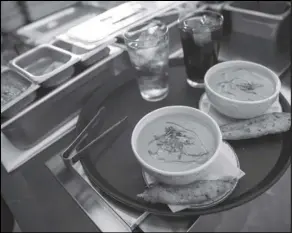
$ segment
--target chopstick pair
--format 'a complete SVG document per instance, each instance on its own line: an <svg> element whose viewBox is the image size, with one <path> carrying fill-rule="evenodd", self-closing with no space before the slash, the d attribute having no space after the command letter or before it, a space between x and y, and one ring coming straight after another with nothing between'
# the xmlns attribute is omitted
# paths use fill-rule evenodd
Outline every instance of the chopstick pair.
<svg viewBox="0 0 292 233"><path fill-rule="evenodd" d="M65 165L72 165L80 160L86 153L90 147L98 143L98 147L95 150L95 154L99 154L116 140L121 134L125 129L127 121L127 117L122 118L122 119L110 127L82 148L79 148L86 138L94 132L95 134L99 132L103 124L105 116L105 108L101 107L94 117L90 121L81 132L73 141L66 150L62 153L62 157L64 161Z"/></svg>

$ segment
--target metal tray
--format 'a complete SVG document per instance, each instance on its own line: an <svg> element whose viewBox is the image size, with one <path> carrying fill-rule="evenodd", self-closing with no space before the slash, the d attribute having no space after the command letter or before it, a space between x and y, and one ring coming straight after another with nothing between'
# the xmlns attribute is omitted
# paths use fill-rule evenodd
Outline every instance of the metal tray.
<svg viewBox="0 0 292 233"><path fill-rule="evenodd" d="M97 48L92 50L88 50L79 46L65 41L59 40L55 40L51 42L52 45L58 47L76 55L77 56L79 56L81 61L80 62L85 66L89 66L101 60L107 56L109 54L110 50L107 45L113 44L116 40L114 39L109 41L101 46Z"/></svg>
<svg viewBox="0 0 292 233"><path fill-rule="evenodd" d="M23 38L27 44L28 43L38 45L45 43L49 43L56 36L61 34L65 32L72 27L89 19L105 11L105 9L94 5L93 2L85 1L81 1L75 5L66 9L60 11L25 26L20 28L16 32L16 34ZM38 12L34 12L34 17L38 17ZM50 0L49 4L53 4Z"/></svg>
<svg viewBox="0 0 292 233"><path fill-rule="evenodd" d="M96 154L93 147L81 161L87 175L96 187L108 195L127 206L138 210L151 212L158 215L177 216L186 217L213 213L227 210L241 205L255 198L263 193L279 180L289 166L290 166L291 156L290 152L291 148L290 137L291 139L291 131L283 134L268 136L256 139L239 141L230 143L238 156L242 169L246 174L240 181L234 192L230 197L220 204L216 206L204 209L191 210L186 210L176 213L172 213L166 205L158 204L150 204L137 199L136 195L145 189L145 184L142 176L140 164L136 161L131 148L130 141L131 134L135 125L143 116L151 111L160 107L172 105L182 105L198 107L198 101L205 90L199 89L195 90L187 85L184 67L170 68L170 91L168 97L162 101L153 103L144 101L141 97L135 80L126 81L135 77L134 73L130 70L128 74L116 78L121 82L125 80L125 84L117 83L113 92L113 86L108 85L108 93L103 87L103 94L96 91L84 107L80 115L80 122L76 132L80 132L96 112L101 105L108 109L106 122L103 129L107 128L123 116L128 116L129 126L127 130L105 151L101 154ZM280 102L284 111L289 112L291 108L285 99L281 94ZM97 135L88 136L88 142L84 142L85 145Z"/></svg>
<svg viewBox="0 0 292 233"><path fill-rule="evenodd" d="M287 1L235 1L227 4L226 7L238 12L242 13L246 13L257 16L261 16L269 18L272 18L276 20L283 20L289 14L290 10L290 6L291 4Z"/></svg>
<svg viewBox="0 0 292 233"><path fill-rule="evenodd" d="M59 11L67 8L77 3L77 1L24 1L24 3L27 9L27 11L30 17L30 20L34 22L41 18L45 17Z"/></svg>
<svg viewBox="0 0 292 233"><path fill-rule="evenodd" d="M2 91L3 80L8 76L10 80L17 79L25 85L26 85L26 89L21 93L11 100L4 104L4 106L1 105L1 116L8 118L13 116L20 112L24 108L35 100L37 96L36 91L39 87L40 86L36 84L24 76L23 76L17 72L12 70L8 68L3 68L5 69L1 69L1 93Z"/></svg>
<svg viewBox="0 0 292 233"><path fill-rule="evenodd" d="M111 232L116 231L123 232L123 228L116 229L116 225L120 223L120 217L129 227L130 232L192 232L199 217L199 216L184 219L180 218L176 219L169 217L164 217L147 214L149 213L144 213L128 208L124 205L117 202L103 193L102 195L100 191L94 188L85 173L83 168L79 162L73 166L73 170L66 167L63 162L60 154L58 154L47 161L46 165L64 188L102 232ZM135 229L133 230L134 226L139 226ZM111 225L107 223L111 221ZM115 214L110 209L114 210ZM86 194L87 195L81 195L79 194ZM105 218L108 221L104 221Z"/></svg>
<svg viewBox="0 0 292 233"><path fill-rule="evenodd" d="M231 26L233 31L234 31L272 40L276 40L278 36L279 30L285 21L289 20L289 16L291 12L291 4L287 2L283 1L274 1L270 2L266 1L241 1L235 2L236 1L227 3L223 6L223 10L230 12ZM257 9L258 3L262 5L263 12ZM286 28L286 30L290 30L290 28Z"/></svg>
<svg viewBox="0 0 292 233"><path fill-rule="evenodd" d="M1 130L10 142L18 149L25 150L33 147L46 138L71 119L78 114L84 103L88 95L94 90L99 87L107 80L113 77L113 73L118 74L124 67L117 65L124 60L124 51L121 49L116 47L110 46L110 52L109 56L89 68L78 72L80 73L67 82L51 91L44 96L33 103L15 116L1 123Z"/></svg>
<svg viewBox="0 0 292 233"><path fill-rule="evenodd" d="M114 8L75 27L69 30L68 32L61 35L57 36L57 38L68 42L77 44L81 47L88 49L93 49L99 46L109 39L114 38L130 28L134 27L148 20L164 13L171 9L180 5L186 1L175 1L171 2L153 1L145 2L147 1L140 1L138 2L127 2L118 6L118 8ZM83 34L82 38L78 37L82 31L87 31L87 29L92 27L95 28L98 23L99 25L99 29L105 25L100 22L105 22L109 19L108 25L110 27L108 32L100 31L104 33L97 33L98 31L91 35L89 35L93 38L85 38ZM142 7L138 10L136 14L134 13L126 17L122 17L111 23L112 14L117 14L121 8L124 9L137 7L139 5Z"/></svg>
<svg viewBox="0 0 292 233"><path fill-rule="evenodd" d="M11 67L15 68L21 73L35 82L40 84L45 87L54 87L59 85L71 78L74 72L74 66L80 59L79 57L72 54L64 50L48 44L44 44L36 47L17 57L10 62ZM52 62L59 62L58 66L52 69L48 70L48 66L52 66ZM42 72L45 70L45 73Z"/></svg>

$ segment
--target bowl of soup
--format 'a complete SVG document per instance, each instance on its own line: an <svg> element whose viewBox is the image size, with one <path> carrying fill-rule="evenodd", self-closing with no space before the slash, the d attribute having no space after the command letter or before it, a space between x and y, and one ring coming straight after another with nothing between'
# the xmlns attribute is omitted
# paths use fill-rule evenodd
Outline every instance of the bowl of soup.
<svg viewBox="0 0 292 233"><path fill-rule="evenodd" d="M256 63L244 61L226 61L218 64L210 68L205 75L204 80L206 93L211 104L217 111L229 117L237 119L247 119L259 116L265 113L278 98L281 87L281 83L278 76L273 71L266 67Z"/></svg>
<svg viewBox="0 0 292 233"><path fill-rule="evenodd" d="M132 133L131 141L132 149L136 158L144 170L150 175L154 176L159 182L172 185L183 185L191 183L200 177L209 165L215 160L218 155L220 146L222 142L222 136L218 125L210 116L199 110L191 107L183 106L171 106L158 109L147 114L137 123Z"/></svg>

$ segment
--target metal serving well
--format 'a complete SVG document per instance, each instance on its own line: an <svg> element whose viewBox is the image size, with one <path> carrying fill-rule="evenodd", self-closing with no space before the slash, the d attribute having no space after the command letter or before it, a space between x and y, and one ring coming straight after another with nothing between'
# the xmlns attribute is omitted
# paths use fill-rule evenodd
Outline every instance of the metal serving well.
<svg viewBox="0 0 292 233"><path fill-rule="evenodd" d="M110 46L110 55L75 76L63 84L59 86L43 97L39 99L13 117L8 119L1 123L1 131L14 146L19 149L24 150L31 148L46 138L62 126L78 115L84 103L93 91L102 86L105 81L112 77L114 78L114 74L125 68L117 65L124 60L124 51L118 47Z"/></svg>
<svg viewBox="0 0 292 233"><path fill-rule="evenodd" d="M13 81L17 80L18 84L18 85L22 85L24 86L24 90L23 90L17 95L12 98L2 105L2 102L1 105L1 115L8 118L13 116L20 112L24 108L35 100L37 96L36 91L39 87L39 85L35 84L35 83L24 76L15 71L8 68L3 68L5 69L1 69L1 103L2 101L2 95L4 95L6 90L4 89L7 89L3 86L7 84L6 83L13 85Z"/></svg>
<svg viewBox="0 0 292 233"><path fill-rule="evenodd" d="M231 2L227 2L223 7L224 10L231 13L232 30L235 31L271 40L276 40L278 36L280 28L283 26L284 21L289 21L289 16L291 12L291 3L284 1L270 1L272 2L264 1L233 1ZM290 30L289 27L285 29Z"/></svg>
<svg viewBox="0 0 292 233"><path fill-rule="evenodd" d="M27 43L35 45L40 45L46 43L48 43L52 40L58 35L62 34L72 27L100 14L106 10L105 8L101 7L99 3L95 1L59 1L61 2L56 1L42 2L38 4L34 2L26 1L27 9L34 22L33 22L18 29L15 33L19 36ZM54 12L54 8L58 10L57 12L44 17L45 12Z"/></svg>
<svg viewBox="0 0 292 233"><path fill-rule="evenodd" d="M77 56L79 56L81 61L80 62L85 66L89 66L101 60L108 55L110 50L107 45L113 44L115 41L115 39L110 40L106 43L103 44L103 45L91 50L86 49L75 44L60 40L57 39L51 42L52 45L67 51L76 55Z"/></svg>
<svg viewBox="0 0 292 233"><path fill-rule="evenodd" d="M63 83L73 76L74 72L74 66L80 59L79 57L64 50L48 44L44 44L36 47L17 57L10 62L10 66L17 70L24 75L39 84L45 87L54 87L59 85Z"/></svg>

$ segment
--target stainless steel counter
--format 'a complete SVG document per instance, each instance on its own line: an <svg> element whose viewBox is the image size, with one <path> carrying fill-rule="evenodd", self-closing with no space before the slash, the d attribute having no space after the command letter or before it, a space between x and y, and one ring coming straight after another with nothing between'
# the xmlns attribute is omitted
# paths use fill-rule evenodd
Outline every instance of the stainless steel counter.
<svg viewBox="0 0 292 233"><path fill-rule="evenodd" d="M193 219L177 219L157 216L139 212L128 208L114 201L110 198L103 194L92 185L84 171L80 162L74 165L73 170L66 167L60 155L60 153L49 160L46 164L47 166L70 195L102 232L132 232L133 226L138 225L142 231L147 232L186 232L190 230L197 219L195 216Z"/></svg>
<svg viewBox="0 0 292 233"><path fill-rule="evenodd" d="M73 169L68 169L64 164L59 154L50 159L46 164L50 170L70 195L94 223L98 226L101 231L106 232L118 230L127 232L131 232L131 227L137 223L144 232L156 232L160 231L167 232L182 232L229 231L250 231L254 230L259 231L273 229L276 231L289 229L290 225L289 220L289 205L285 205L290 203L291 186L287 187L287 183L291 181L290 175L291 171L290 168L279 182L264 194L258 198L244 205L228 211L192 219L174 219L170 220L164 217L160 217L151 215L144 220L140 222L140 220L145 214L127 208L115 202L110 198L99 192L91 183L85 173L80 163L75 164ZM287 72L282 78L282 88L281 92L291 105L291 90L288 84L291 80L291 73ZM273 206L276 212L281 211L286 214L279 215L273 211L267 211L265 208L267 203ZM110 225L103 220L111 221Z"/></svg>
<svg viewBox="0 0 292 233"><path fill-rule="evenodd" d="M76 167L74 173L69 172L64 168L62 161L58 155L72 139L71 131L76 124L77 116L59 129L59 134L52 134L50 143L36 147L31 156L24 159L18 156L18 165L28 161L23 166L8 174L2 164L1 169L1 193L10 208L23 231L89 231L96 232L99 228L104 231L108 230L111 213L105 210L98 198L96 193L89 184L80 167ZM267 192L251 202L232 210L216 214L202 216L194 223L195 219L176 221L154 217L145 220L141 227L145 231L188 231L196 232L259 231L291 231L291 169L289 169L281 179ZM291 71L289 72L291 64L289 53L275 55L273 50L265 50L260 40L247 41L240 34L233 35L234 43L231 47L226 41L221 54L222 60L238 58L255 61L266 65L275 71L280 77L282 81L282 93L289 101L291 97ZM125 231L136 222L141 213L127 214L115 209L125 219L120 224L125 227ZM8 159L11 154L9 150L3 153ZM117 228L118 223L111 225L110 231ZM182 53L179 51L171 55L174 57ZM15 164L10 164L11 171L15 168ZM2 140L1 136L1 152L3 152ZM105 211L107 215L99 215ZM122 64L114 64L118 66L125 66ZM59 182L54 178L54 173ZM46 168L45 163L50 169Z"/></svg>
<svg viewBox="0 0 292 233"><path fill-rule="evenodd" d="M179 227L176 225L178 222L171 222L158 217L154 222L151 218L144 220L140 226L145 232L162 230L168 232L184 231L201 232L210 231L214 232L229 231L269 231L272 229L275 231L288 231L291 225L289 221L290 219L290 208L291 202L289 198L291 193L291 186L286 186L291 182L290 175L291 171L289 169L279 182L264 194L258 198L244 205L226 212L204 216L200 216L196 221L192 220L179 220ZM57 178L62 185L95 223L103 228L105 232L109 229L104 225L100 225L100 220L93 213L99 212L103 209L97 203L100 198L93 187L82 170L82 166L75 167L75 176L68 172L62 164L62 159L58 156L54 156L47 164L51 171ZM243 52L244 48L235 44L231 46L223 42L220 58L222 60L243 59L261 63L269 67L277 73L282 81L282 88L281 92L291 104L291 90L289 85L291 81L290 60L288 56L284 54L277 56L266 57L267 54L273 55L273 50L267 51L260 53L253 52L248 54ZM124 222L130 226L137 220L139 215L132 213L130 217L122 211L117 206L110 203L110 199L106 199L114 210L121 216ZM76 196L76 187L80 192L82 182L87 193L91 193L91 197L87 199L91 201L90 211L85 207L88 206L86 200ZM260 41L245 41L245 43L249 43L250 49L255 48L259 45ZM233 35L237 42L241 42L246 39L244 36ZM268 211L266 208L268 202L273 208L274 211ZM66 173L67 180L62 179L61 172ZM178 50L177 54L171 55L176 57L180 53ZM110 216L114 219L116 217Z"/></svg>
<svg viewBox="0 0 292 233"><path fill-rule="evenodd" d="M84 70L79 71L77 75L62 85L50 91L22 111L10 118L1 120L1 147L5 153L1 160L8 171L12 171L22 164L66 134L73 128L83 103L92 91L100 87L105 80L110 78L123 70L128 68L130 64L124 50L116 46L110 46L110 55L99 62ZM174 6L185 3L183 2L170 2L155 10L153 17L167 11ZM148 20L146 19L152 16L148 14L143 20Z"/></svg>

